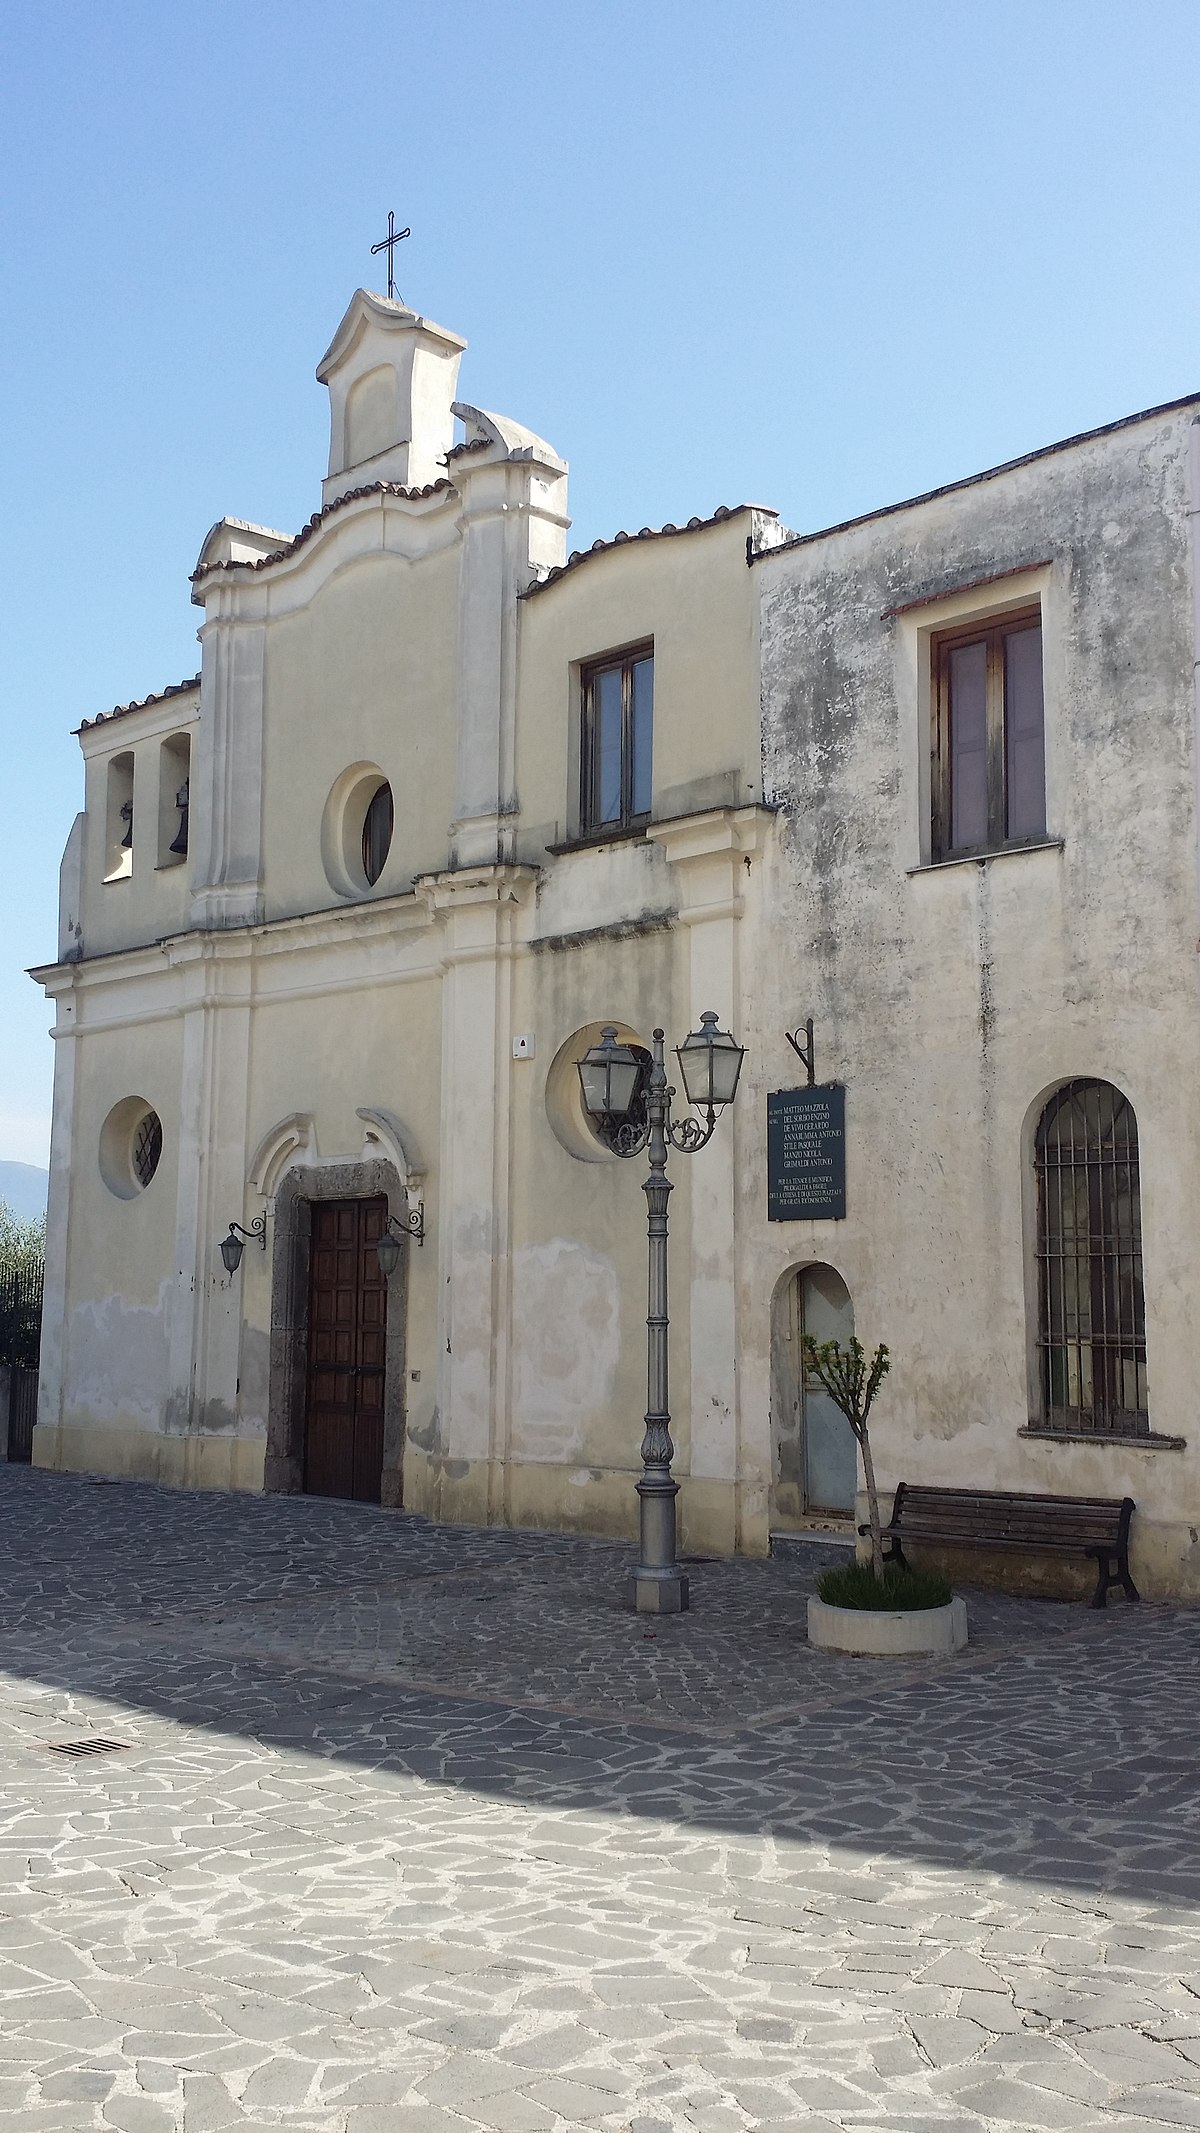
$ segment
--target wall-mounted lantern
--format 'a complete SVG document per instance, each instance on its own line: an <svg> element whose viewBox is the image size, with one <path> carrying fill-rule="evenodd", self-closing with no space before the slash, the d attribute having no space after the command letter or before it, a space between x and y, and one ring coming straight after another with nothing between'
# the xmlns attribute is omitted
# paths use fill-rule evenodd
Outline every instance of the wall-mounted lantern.
<svg viewBox="0 0 1200 2133"><path fill-rule="evenodd" d="M389 1215L387 1227L376 1242L375 1249L380 1269L385 1279L390 1281L400 1261L402 1244L406 1238L412 1237L419 1247L425 1240L423 1202L418 1202L415 1208L409 1208L404 1219L399 1222L395 1216Z"/></svg>
<svg viewBox="0 0 1200 2133"><path fill-rule="evenodd" d="M231 1276L238 1272L246 1242L257 1241L262 1249L266 1251L266 1210L247 1230L235 1222L230 1222L228 1235L220 1242L220 1252L227 1273Z"/></svg>

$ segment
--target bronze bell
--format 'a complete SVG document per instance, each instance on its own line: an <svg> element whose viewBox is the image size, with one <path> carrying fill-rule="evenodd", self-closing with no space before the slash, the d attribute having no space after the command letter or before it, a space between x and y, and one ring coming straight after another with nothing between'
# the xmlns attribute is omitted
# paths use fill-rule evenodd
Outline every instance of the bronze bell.
<svg viewBox="0 0 1200 2133"><path fill-rule="evenodd" d="M123 803L120 810L121 819L126 823L126 830L120 842L120 850L132 850L133 838L133 803L131 799Z"/></svg>
<svg viewBox="0 0 1200 2133"><path fill-rule="evenodd" d="M175 838L168 849L172 855L187 855L188 846L189 780L186 779L177 791L175 804L180 814L180 822Z"/></svg>

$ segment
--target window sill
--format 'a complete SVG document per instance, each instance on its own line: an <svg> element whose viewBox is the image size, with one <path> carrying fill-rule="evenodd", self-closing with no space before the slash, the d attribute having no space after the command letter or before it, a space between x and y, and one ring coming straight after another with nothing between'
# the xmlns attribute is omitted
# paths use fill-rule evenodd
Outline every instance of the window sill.
<svg viewBox="0 0 1200 2133"><path fill-rule="evenodd" d="M1187 1450L1186 1438L1153 1432L1124 1434L1078 1431L1055 1430L1029 1424L1018 1431L1020 1437L1050 1443L1080 1444L1096 1447L1118 1447L1124 1450L1180 1451Z"/></svg>
<svg viewBox="0 0 1200 2133"><path fill-rule="evenodd" d="M652 820L648 816L635 822L587 832L563 841L548 845L544 848L552 858L575 852L626 842L645 842Z"/></svg>
<svg viewBox="0 0 1200 2133"><path fill-rule="evenodd" d="M940 860L923 862L905 870L909 876L969 865L984 866L997 859L1044 851L1060 851L1065 847L1063 838L1043 838L1017 843L1008 844L984 851L955 854Z"/></svg>

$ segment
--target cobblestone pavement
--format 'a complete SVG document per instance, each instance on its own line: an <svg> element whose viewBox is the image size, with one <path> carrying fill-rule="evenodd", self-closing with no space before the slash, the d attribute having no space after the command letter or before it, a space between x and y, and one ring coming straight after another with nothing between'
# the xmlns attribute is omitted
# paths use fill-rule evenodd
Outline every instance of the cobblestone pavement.
<svg viewBox="0 0 1200 2133"><path fill-rule="evenodd" d="M752 2127L899 2133L1200 2128L1200 1755L1194 1738L1200 1616L1158 1608L1056 1606L968 1594L973 1643L964 1656L923 1666L831 1659L806 1648L802 1614L821 1548L790 1561L697 1564L690 1616L647 1623L620 1604L630 1551L608 1543L443 1528L353 1505L185 1494L0 1467L0 2125L184 2133L236 2127L308 2133L537 2133L732 2133ZM121 1745L80 1761L50 1751L88 1737Z"/></svg>

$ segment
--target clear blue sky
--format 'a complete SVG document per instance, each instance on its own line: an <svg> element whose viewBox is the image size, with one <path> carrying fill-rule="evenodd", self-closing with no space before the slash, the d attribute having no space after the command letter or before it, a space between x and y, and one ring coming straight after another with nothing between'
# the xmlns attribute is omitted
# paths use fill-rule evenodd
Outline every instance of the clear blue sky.
<svg viewBox="0 0 1200 2133"><path fill-rule="evenodd" d="M49 1009L22 966L54 957L57 860L81 795L78 721L197 670L187 576L208 526L225 513L295 530L318 504L327 440L325 396L311 375L356 284L383 286L368 250L392 208L415 232L398 257L405 300L468 337L463 396L527 421L571 460L575 543L747 499L772 504L798 529L827 524L1199 387L1200 11L1195 5L1062 0L1007 4L675 0L518 6L456 0L269 0L257 7L56 3L8 10L0 55L0 125L5 143L0 839L5 861L0 988L0 1158L45 1161L50 1107Z"/></svg>

